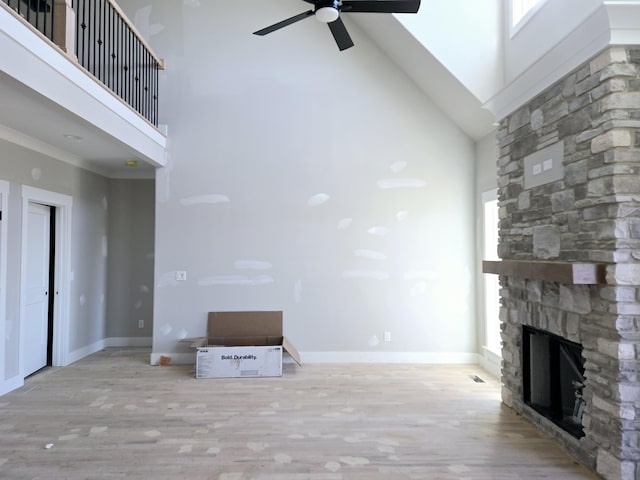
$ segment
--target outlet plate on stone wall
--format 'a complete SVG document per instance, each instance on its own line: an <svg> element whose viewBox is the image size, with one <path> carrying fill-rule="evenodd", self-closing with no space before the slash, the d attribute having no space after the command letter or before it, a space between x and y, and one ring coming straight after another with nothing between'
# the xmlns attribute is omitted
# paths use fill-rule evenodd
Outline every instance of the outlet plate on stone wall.
<svg viewBox="0 0 640 480"><path fill-rule="evenodd" d="M563 159L564 155L564 142L560 141L539 151L529 155L524 158L524 188L528 189L562 179L564 175Z"/></svg>

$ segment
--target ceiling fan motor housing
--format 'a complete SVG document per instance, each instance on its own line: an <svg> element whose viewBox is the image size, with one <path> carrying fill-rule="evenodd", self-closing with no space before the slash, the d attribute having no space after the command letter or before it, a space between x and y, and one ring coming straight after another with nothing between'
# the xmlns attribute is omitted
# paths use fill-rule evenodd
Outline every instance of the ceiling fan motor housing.
<svg viewBox="0 0 640 480"><path fill-rule="evenodd" d="M330 0L324 1L322 0L316 3L315 16L318 21L325 23L330 23L336 21L339 17L339 13L340 5L338 0Z"/></svg>

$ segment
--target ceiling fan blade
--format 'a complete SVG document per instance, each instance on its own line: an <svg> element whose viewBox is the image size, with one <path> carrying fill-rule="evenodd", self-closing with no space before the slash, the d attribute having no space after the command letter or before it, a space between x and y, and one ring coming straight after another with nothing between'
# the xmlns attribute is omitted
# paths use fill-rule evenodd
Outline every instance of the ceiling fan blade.
<svg viewBox="0 0 640 480"><path fill-rule="evenodd" d="M299 14L277 23L270 26L257 31L252 33L256 35L264 36L265 35L292 24L314 15L314 10L310 10Z"/></svg>
<svg viewBox="0 0 640 480"><path fill-rule="evenodd" d="M343 0L341 6L341 11L348 12L359 12L382 13L417 13L420 6L420 0Z"/></svg>
<svg viewBox="0 0 640 480"><path fill-rule="evenodd" d="M355 45L354 44L344 24L340 18L332 22L328 23L329 28L331 31L340 51L347 49Z"/></svg>

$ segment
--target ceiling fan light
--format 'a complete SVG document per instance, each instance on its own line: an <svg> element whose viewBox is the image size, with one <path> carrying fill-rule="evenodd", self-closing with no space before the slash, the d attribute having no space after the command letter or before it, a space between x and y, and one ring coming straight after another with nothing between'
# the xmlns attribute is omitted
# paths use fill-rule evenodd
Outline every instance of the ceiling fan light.
<svg viewBox="0 0 640 480"><path fill-rule="evenodd" d="M322 7L316 10L315 15L316 19L321 22L326 23L330 23L338 19L339 15L339 10L331 6L325 6L327 7Z"/></svg>

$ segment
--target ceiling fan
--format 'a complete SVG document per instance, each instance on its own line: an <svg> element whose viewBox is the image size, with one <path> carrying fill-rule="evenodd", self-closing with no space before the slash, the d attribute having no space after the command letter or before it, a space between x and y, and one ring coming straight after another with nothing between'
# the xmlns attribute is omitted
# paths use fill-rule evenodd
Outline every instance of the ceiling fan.
<svg viewBox="0 0 640 480"><path fill-rule="evenodd" d="M257 31L253 34L261 36L268 34L287 26L312 16L323 23L327 23L340 51L351 48L354 44L340 17L341 12L395 13L417 13L420 6L420 0L302 0L313 5L313 9L299 14Z"/></svg>

